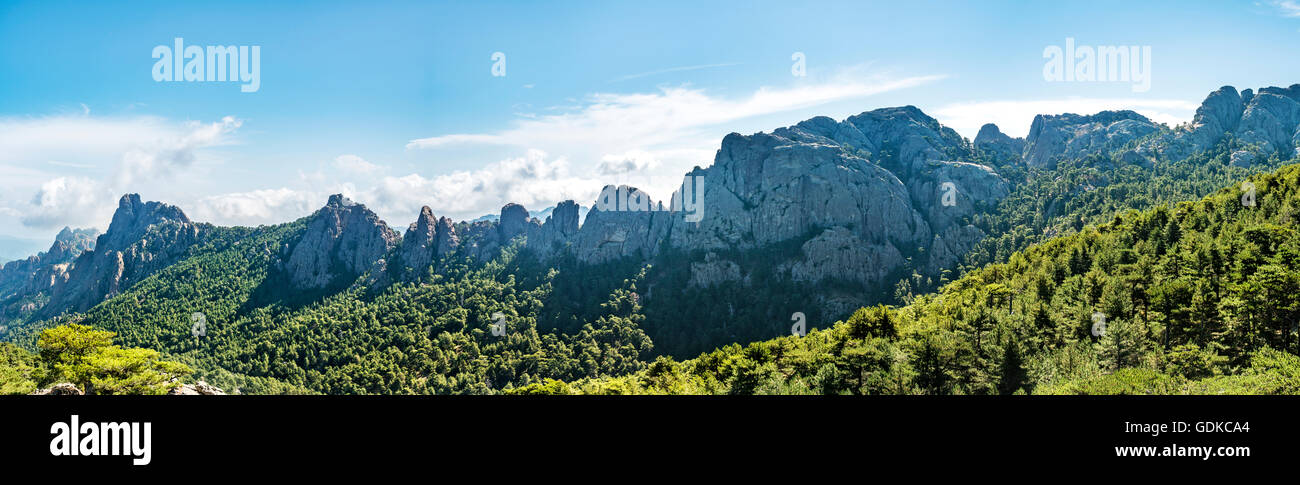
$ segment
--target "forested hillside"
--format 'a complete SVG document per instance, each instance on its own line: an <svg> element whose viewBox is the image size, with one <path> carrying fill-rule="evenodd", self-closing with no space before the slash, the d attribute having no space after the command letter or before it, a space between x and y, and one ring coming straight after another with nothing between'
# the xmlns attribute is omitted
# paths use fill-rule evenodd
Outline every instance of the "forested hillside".
<svg viewBox="0 0 1300 485"><path fill-rule="evenodd" d="M880 306L865 308L828 329L743 346L735 344L684 362L663 358L633 376L544 383L514 390L520 393L937 394L1169 393L1228 394L1300 392L1300 235L1297 229L1300 203L1300 164L1249 179L1251 184L1226 188L1200 201L1120 214L1108 222L1016 252L1007 262L988 265L902 308Z"/></svg>

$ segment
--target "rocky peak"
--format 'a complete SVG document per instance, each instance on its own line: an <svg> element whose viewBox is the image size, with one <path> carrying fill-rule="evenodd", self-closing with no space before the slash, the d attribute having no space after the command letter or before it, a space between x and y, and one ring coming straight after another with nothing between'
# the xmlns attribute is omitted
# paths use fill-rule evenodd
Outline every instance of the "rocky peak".
<svg viewBox="0 0 1300 485"><path fill-rule="evenodd" d="M195 224L177 207L155 201L143 202L138 194L126 194L120 200L108 230L97 238L93 250L86 250L77 257L66 275L54 274L42 278L39 289L51 288L52 294L50 302L41 309L41 316L50 316L66 310L82 311L120 292L184 257L191 247L204 239L210 226Z"/></svg>
<svg viewBox="0 0 1300 485"><path fill-rule="evenodd" d="M97 247L118 250L124 248L140 238L151 226L172 223L178 225L188 225L192 222L178 207L154 201L142 202L139 194L125 194L120 200L108 229L96 244Z"/></svg>
<svg viewBox="0 0 1300 485"><path fill-rule="evenodd" d="M410 268L420 270L428 266L432 261L436 242L437 220L428 206L423 206L416 222L410 225L402 239L401 257L404 264Z"/></svg>
<svg viewBox="0 0 1300 485"><path fill-rule="evenodd" d="M547 219L543 226L551 228L560 235L566 236L570 236L576 233L579 229L579 206L574 200L565 200L557 205L551 215Z"/></svg>
<svg viewBox="0 0 1300 485"><path fill-rule="evenodd" d="M973 144L977 149L991 154L999 160L1009 160L1017 158L1023 154L1025 140L1021 138L1013 138L1001 132L997 125L990 123L982 126L974 140Z"/></svg>
<svg viewBox="0 0 1300 485"><path fill-rule="evenodd" d="M396 246L399 238L374 212L337 194L330 197L326 205L311 216L307 229L293 248L284 266L292 283L301 288L322 288L343 278L355 278L372 267L391 249Z"/></svg>
<svg viewBox="0 0 1300 485"><path fill-rule="evenodd" d="M1156 131L1160 128L1147 118L1133 111L1123 110L1119 111L1103 111L1093 115L1081 115L1070 113L1055 115L1036 115L1027 136L1023 159L1030 166L1048 166L1058 160L1078 158L1095 153L1105 153L1122 148L1131 141Z"/></svg>
<svg viewBox="0 0 1300 485"><path fill-rule="evenodd" d="M454 222L450 219L446 217L442 217L438 221L436 228L435 254L440 257L453 252L459 247L459 239L455 229Z"/></svg>
<svg viewBox="0 0 1300 485"><path fill-rule="evenodd" d="M944 126L914 106L904 106L872 110L848 118L840 123L826 117L816 117L791 127L774 130L771 135L802 143L815 143L837 145L851 152L864 154L877 165L888 170L901 180L907 180L920 171L931 161L956 158L967 154L964 139L952 129Z"/></svg>
<svg viewBox="0 0 1300 485"><path fill-rule="evenodd" d="M502 208L498 226L503 244L515 236L524 232L529 219L529 212L521 205L513 203L509 203Z"/></svg>
<svg viewBox="0 0 1300 485"><path fill-rule="evenodd" d="M1175 161L1214 147L1229 133L1233 133L1240 144L1250 149L1234 156L1234 163L1261 155L1279 154L1285 158L1300 153L1300 83L1287 88L1275 87L1260 88L1258 92L1246 89L1239 92L1232 86L1225 86L1209 94L1197 110L1191 124L1147 142L1123 155L1126 159L1164 160Z"/></svg>

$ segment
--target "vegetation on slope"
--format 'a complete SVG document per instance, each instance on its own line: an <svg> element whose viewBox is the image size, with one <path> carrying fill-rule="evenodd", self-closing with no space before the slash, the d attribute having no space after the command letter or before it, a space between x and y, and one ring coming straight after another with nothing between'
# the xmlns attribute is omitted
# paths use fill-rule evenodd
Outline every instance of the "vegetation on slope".
<svg viewBox="0 0 1300 485"><path fill-rule="evenodd" d="M1229 187L1200 201L1124 213L1099 226L1085 226L1079 233L1054 239L1011 255L1008 261L985 266L902 308L879 306L863 309L829 329L742 346L734 344L683 362L661 358L639 373L624 377L542 382L513 391L520 393L697 393L918 394L1112 393L1300 393L1300 249L1300 232L1296 231L1300 193L1300 165L1250 179L1255 188L1254 206L1240 185Z"/></svg>

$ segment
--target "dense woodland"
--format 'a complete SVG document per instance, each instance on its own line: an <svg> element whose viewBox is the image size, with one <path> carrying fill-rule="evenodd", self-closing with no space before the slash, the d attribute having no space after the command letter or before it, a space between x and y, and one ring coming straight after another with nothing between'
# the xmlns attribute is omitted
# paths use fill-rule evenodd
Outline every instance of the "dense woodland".
<svg viewBox="0 0 1300 485"><path fill-rule="evenodd" d="M1096 156L1031 171L1012 161L983 158L1013 184L1012 194L993 210L970 221L990 234L959 267L932 276L910 269L860 298L873 303L832 324L809 316L807 336L790 337L790 313L818 305L818 296L860 290L834 283L800 286L773 269L773 263L798 250L802 239L725 257L737 261L751 276L750 286L727 283L703 290L687 288L690 256L667 250L651 262L623 261L588 267L566 257L540 262L518 238L490 262L448 257L418 281L371 288L365 275L349 286L309 294L289 293L275 253L303 232L306 221L254 228L220 228L188 257L85 312L11 326L0 349L0 393L22 393L57 378L86 383L105 392L158 393L158 375L201 379L233 393L678 393L955 394L1072 393L1300 393L1300 280L1296 206L1300 204L1300 166L1254 177L1256 206L1242 206L1241 180L1288 163L1274 157L1250 167L1232 167L1227 158L1235 144L1229 139L1216 149L1182 161L1143 167ZM58 370L59 357L42 348L42 331L81 335L102 343L105 330L125 348L151 349L159 354L133 356L146 387L126 387ZM205 314L205 336L192 336L193 312ZM493 335L496 313L503 315L504 335Z"/></svg>
<svg viewBox="0 0 1300 485"><path fill-rule="evenodd" d="M1255 206L1239 186L1225 189L1203 200L1116 215L1109 222L1014 253L1007 262L987 265L901 308L882 305L861 309L833 328L746 345L731 345L684 362L662 357L632 376L546 382L512 390L517 393L930 394L1300 393L1300 266L1300 233L1296 229L1300 201L1300 166L1292 165L1272 174L1253 177Z"/></svg>

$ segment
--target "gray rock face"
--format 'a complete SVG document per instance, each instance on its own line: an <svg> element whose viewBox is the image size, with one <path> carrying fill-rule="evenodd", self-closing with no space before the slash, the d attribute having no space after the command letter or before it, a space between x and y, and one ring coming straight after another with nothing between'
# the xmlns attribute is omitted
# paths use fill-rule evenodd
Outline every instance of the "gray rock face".
<svg viewBox="0 0 1300 485"><path fill-rule="evenodd" d="M741 269L739 265L732 261L718 258L716 253L709 252L705 257L704 261L692 262L690 268L690 277L688 285L697 288L713 286L725 282L742 280Z"/></svg>
<svg viewBox="0 0 1300 485"><path fill-rule="evenodd" d="M97 238L94 250L86 250L75 260L63 283L54 285L50 302L41 312L45 317L65 310L84 311L103 300L117 294L156 272L178 261L186 255L191 247L205 239L211 225L192 223L179 208L158 202L142 202L139 194L129 194L122 197L108 230Z"/></svg>
<svg viewBox="0 0 1300 485"><path fill-rule="evenodd" d="M0 268L0 301L8 297L29 295L48 290L57 284L66 280L70 263L84 252L94 248L97 232L93 229L73 229L66 227L57 236L49 250L22 260L11 261Z"/></svg>
<svg viewBox="0 0 1300 485"><path fill-rule="evenodd" d="M435 233L435 255L441 257L454 252L459 246L459 239L456 233L453 221L445 217L441 217L438 222Z"/></svg>
<svg viewBox="0 0 1300 485"><path fill-rule="evenodd" d="M174 388L167 393L169 395L226 395L224 391L203 381L199 381L194 384L182 384Z"/></svg>
<svg viewBox="0 0 1300 485"><path fill-rule="evenodd" d="M913 106L876 109L853 116L840 123L826 117L813 118L792 127L773 130L773 135L805 143L820 143L836 145L865 154L875 163L905 181L931 160L950 160L970 155L961 136Z"/></svg>
<svg viewBox="0 0 1300 485"><path fill-rule="evenodd" d="M820 116L792 127L747 136L732 134L725 137L711 167L693 171L687 178L701 193L703 213L697 222L685 219L678 200L686 185L675 194L669 210L607 210L611 204L597 204L578 232L575 250L579 259L592 264L627 257L649 259L665 246L686 250L749 249L806 237L801 256L781 266L800 282L837 278L872 283L905 263L904 253L931 246L938 232L957 228L957 233L972 237L966 218L993 205L1008 194L1008 183L987 166L944 160L945 154L961 155L965 149L961 137L911 106L872 111L838 122ZM728 262L706 261L692 264L692 285L743 279ZM942 239L946 251L965 251L978 237ZM944 205L944 191L951 193L951 205ZM663 207L650 200L642 206Z"/></svg>
<svg viewBox="0 0 1300 485"><path fill-rule="evenodd" d="M1249 167L1253 164L1257 157L1257 155L1253 152L1245 150L1239 150L1233 152L1230 156L1230 161L1231 165L1241 167Z"/></svg>
<svg viewBox="0 0 1300 485"><path fill-rule="evenodd" d="M339 195L332 195L325 206L313 215L304 234L293 248L284 266L292 283L299 288L323 288L341 278L355 278L379 262L389 250L396 246L399 237L376 214L365 207Z"/></svg>
<svg viewBox="0 0 1300 485"><path fill-rule="evenodd" d="M31 395L84 395L83 391L78 388L73 384L69 383L61 383L53 385L51 388L37 390L31 393Z"/></svg>
<svg viewBox="0 0 1300 485"><path fill-rule="evenodd" d="M512 238L524 232L529 220L529 214L526 208L521 205L513 203L509 203L502 208L498 228L500 232L502 242L508 241Z"/></svg>
<svg viewBox="0 0 1300 485"><path fill-rule="evenodd" d="M1093 115L1062 114L1058 115L1039 115L1035 117L1027 137L1023 158L1026 164L1034 167L1049 166L1057 160L1078 158L1093 154L1102 154L1121 149L1128 143L1158 130L1158 126L1145 117L1132 111L1103 111Z"/></svg>
<svg viewBox="0 0 1300 485"><path fill-rule="evenodd" d="M590 211L576 238L573 249L580 260L590 263L599 263L626 257L649 258L656 254L660 243L667 236L673 213L647 209L660 207L646 195L644 200L627 207L621 202L614 204L599 204ZM606 189L616 194L645 194L633 187L622 186Z"/></svg>
<svg viewBox="0 0 1300 485"><path fill-rule="evenodd" d="M1021 157L1025 147L1025 140L1021 138L1013 138L1001 132L995 124L990 123L982 126L973 142L976 149L991 155L997 160L1011 161L1017 160Z"/></svg>
<svg viewBox="0 0 1300 485"><path fill-rule="evenodd" d="M789 268L792 279L796 281L816 283L829 278L869 285L880 282L889 272L903 264L905 258L896 247L890 244L872 244L864 241L852 231L843 227L835 227L826 230L803 244L801 248L802 258L793 261Z"/></svg>
<svg viewBox="0 0 1300 485"><path fill-rule="evenodd" d="M1295 156L1300 151L1300 83L1287 88L1271 87L1261 88L1258 93L1248 89L1238 92L1233 86L1225 86L1210 94L1198 108L1191 124L1144 144L1132 151L1135 155L1151 160L1175 161L1214 147L1229 133L1234 134L1239 143L1253 148L1257 155L1267 156L1275 153L1284 158Z"/></svg>
<svg viewBox="0 0 1300 485"><path fill-rule="evenodd" d="M544 223L537 227L528 234L528 247L538 252L544 256L549 255L575 239L579 231L580 206L572 200L567 200L558 204L551 212Z"/></svg>
<svg viewBox="0 0 1300 485"><path fill-rule="evenodd" d="M423 206L416 222L410 225L402 239L401 256L402 263L408 268L418 271L422 270L430 265L434 257L437 243L437 220L428 206Z"/></svg>

